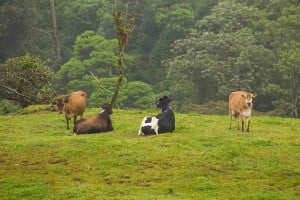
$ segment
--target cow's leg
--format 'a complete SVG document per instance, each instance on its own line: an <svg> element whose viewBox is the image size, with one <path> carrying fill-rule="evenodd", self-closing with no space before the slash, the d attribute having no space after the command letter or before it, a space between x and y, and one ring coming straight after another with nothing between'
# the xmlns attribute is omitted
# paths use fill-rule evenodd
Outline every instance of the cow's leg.
<svg viewBox="0 0 300 200"><path fill-rule="evenodd" d="M232 113L230 109L229 112L229 122L230 120L229 124L229 128L231 131L232 118Z"/></svg>
<svg viewBox="0 0 300 200"><path fill-rule="evenodd" d="M240 123L241 117L242 116L238 115L236 116L235 117L235 118L237 122L237 130L240 130Z"/></svg>
<svg viewBox="0 0 300 200"><path fill-rule="evenodd" d="M75 115L74 118L74 125L75 127L77 116L78 115Z"/></svg>
<svg viewBox="0 0 300 200"><path fill-rule="evenodd" d="M249 132L250 121L250 117L248 117L247 120L247 127L246 132Z"/></svg>
<svg viewBox="0 0 300 200"><path fill-rule="evenodd" d="M77 134L74 130L72 135L80 135L78 134Z"/></svg>
<svg viewBox="0 0 300 200"><path fill-rule="evenodd" d="M241 116L242 127L241 132L244 132L244 118Z"/></svg>
<svg viewBox="0 0 300 200"><path fill-rule="evenodd" d="M67 130L69 130L69 120L70 120L67 116L66 118L67 126Z"/></svg>
<svg viewBox="0 0 300 200"><path fill-rule="evenodd" d="M155 134L158 135L159 133L158 132L159 126L157 124L155 127L154 125Z"/></svg>
<svg viewBox="0 0 300 200"><path fill-rule="evenodd" d="M138 136L144 135L145 134L141 131L142 127L140 127L138 134Z"/></svg>
<svg viewBox="0 0 300 200"><path fill-rule="evenodd" d="M144 135L143 131L142 133L142 128L144 123L147 118L148 117L144 117L141 123L140 128L138 134L138 136Z"/></svg>

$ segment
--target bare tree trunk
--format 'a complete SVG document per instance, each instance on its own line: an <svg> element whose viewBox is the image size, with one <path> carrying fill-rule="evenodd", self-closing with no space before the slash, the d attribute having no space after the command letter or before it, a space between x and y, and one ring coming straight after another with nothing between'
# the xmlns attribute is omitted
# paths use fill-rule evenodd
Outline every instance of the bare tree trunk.
<svg viewBox="0 0 300 200"><path fill-rule="evenodd" d="M122 47L122 46L119 47L118 59L117 63L118 69L119 74L116 86L114 94L111 101L111 104L114 108L116 103L117 98L121 85L124 75L124 69L125 67L123 55L124 55L124 49L120 47Z"/></svg>
<svg viewBox="0 0 300 200"><path fill-rule="evenodd" d="M57 24L55 8L55 1L53 0L49 0L50 4L51 16L52 25L53 29L54 37L56 45L56 48L57 60L59 64L61 61L61 45L60 40L58 36Z"/></svg>
<svg viewBox="0 0 300 200"><path fill-rule="evenodd" d="M298 112L298 100L297 93L294 99L294 112L295 118L298 118L299 117Z"/></svg>
<svg viewBox="0 0 300 200"><path fill-rule="evenodd" d="M122 81L124 76L123 73L120 73L118 78L114 94L111 101L111 105L114 107L115 107L116 101L120 88Z"/></svg>
<svg viewBox="0 0 300 200"><path fill-rule="evenodd" d="M298 102L298 98L296 98L295 101L295 117L298 118L298 105L297 107Z"/></svg>
<svg viewBox="0 0 300 200"><path fill-rule="evenodd" d="M118 41L118 53L117 58L118 60L116 64L116 68L118 69L119 75L114 94L111 101L111 105L114 107L116 103L117 98L120 88L124 75L125 66L124 59L124 53L126 45L127 45L129 36L133 29L134 25L135 17L135 13L133 12L129 17L127 9L125 13L116 10L113 14L115 25L116 30L116 34Z"/></svg>
<svg viewBox="0 0 300 200"><path fill-rule="evenodd" d="M299 71L298 71L296 66L294 65L292 65L291 69L290 67L291 84L292 101L293 107L293 114L295 118L297 118L299 117L298 112L298 103L300 91L300 80Z"/></svg>

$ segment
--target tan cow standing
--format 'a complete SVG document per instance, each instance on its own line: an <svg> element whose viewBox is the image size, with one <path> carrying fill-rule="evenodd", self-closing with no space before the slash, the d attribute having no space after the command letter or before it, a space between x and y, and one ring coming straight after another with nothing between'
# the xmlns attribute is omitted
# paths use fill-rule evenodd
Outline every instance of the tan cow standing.
<svg viewBox="0 0 300 200"><path fill-rule="evenodd" d="M87 93L83 91L75 91L77 92L73 92L69 95L65 97L56 99L57 100L52 103L56 105L57 105L58 111L60 114L64 112L67 124L67 129L69 129L69 121L73 116L74 120L74 124L75 126L77 116L79 116L81 120L85 110L87 102Z"/></svg>
<svg viewBox="0 0 300 200"><path fill-rule="evenodd" d="M234 116L237 121L237 127L238 131L240 129L239 124L240 121L242 121L242 133L244 130L244 122L246 117L247 123L247 127L246 131L249 132L249 128L251 115L252 107L253 107L252 100L254 98L258 95L256 94L243 91L235 91L237 92L232 92L229 96L229 116L230 120L229 129L231 129L232 116Z"/></svg>

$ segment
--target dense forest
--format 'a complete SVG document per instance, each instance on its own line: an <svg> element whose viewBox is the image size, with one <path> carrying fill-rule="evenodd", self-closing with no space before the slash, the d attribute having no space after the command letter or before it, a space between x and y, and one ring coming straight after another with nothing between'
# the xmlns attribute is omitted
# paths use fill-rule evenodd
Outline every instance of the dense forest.
<svg viewBox="0 0 300 200"><path fill-rule="evenodd" d="M116 35L113 13L115 9L134 14L134 26L130 35L124 58L126 66L120 92L117 101L117 106L121 108L151 108L156 98L162 95L170 95L173 99L173 105L178 112L193 111L205 112L220 107L227 111L226 103L229 93L236 90L243 90L258 93L254 103L254 110L280 116L299 117L300 113L300 0L141 0L137 1L87 0L1 0L0 5L0 113L7 113L32 104L48 103L55 96L81 89L89 93L89 107L94 107L111 100L116 86L118 71L116 66L118 41Z"/></svg>

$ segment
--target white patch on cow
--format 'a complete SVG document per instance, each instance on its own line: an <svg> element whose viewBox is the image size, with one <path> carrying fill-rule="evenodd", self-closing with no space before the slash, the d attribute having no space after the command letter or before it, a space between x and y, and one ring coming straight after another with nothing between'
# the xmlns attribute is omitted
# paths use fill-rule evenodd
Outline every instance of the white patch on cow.
<svg viewBox="0 0 300 200"><path fill-rule="evenodd" d="M144 117L144 119L142 121L139 131L138 135L140 136L141 135L145 135L142 131L142 127L146 126L150 126L152 130L153 129L154 129L157 136L158 134L158 121L160 120L155 117L151 117L151 122L146 122L146 121L148 117Z"/></svg>
<svg viewBox="0 0 300 200"><path fill-rule="evenodd" d="M242 111L242 115L246 117L247 118L251 116L251 108L247 108L249 109L246 109Z"/></svg>

